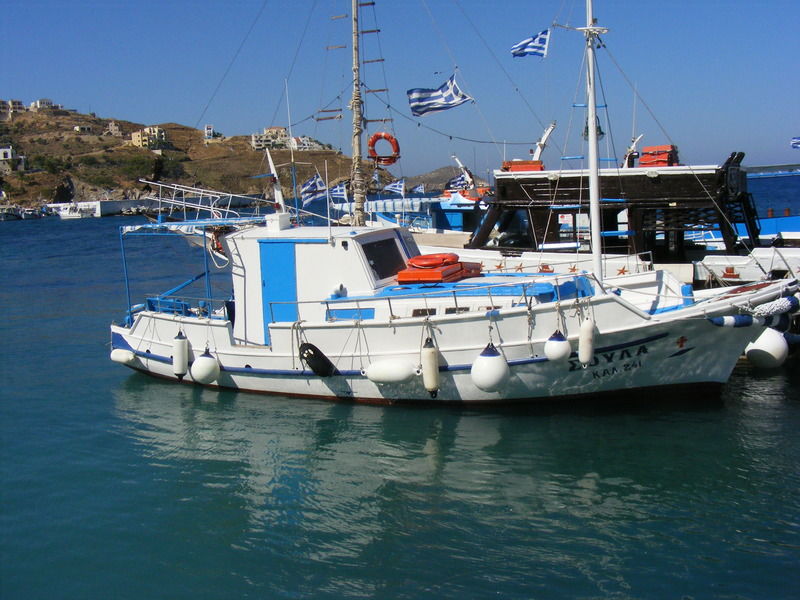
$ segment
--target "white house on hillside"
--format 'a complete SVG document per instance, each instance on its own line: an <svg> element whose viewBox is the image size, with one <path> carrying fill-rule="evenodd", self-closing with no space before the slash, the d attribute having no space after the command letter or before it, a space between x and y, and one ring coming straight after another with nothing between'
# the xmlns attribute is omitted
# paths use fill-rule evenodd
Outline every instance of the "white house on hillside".
<svg viewBox="0 0 800 600"><path fill-rule="evenodd" d="M261 134L251 134L251 147L255 150L263 150L267 148L288 148L289 136L286 128L277 126L265 128Z"/></svg>

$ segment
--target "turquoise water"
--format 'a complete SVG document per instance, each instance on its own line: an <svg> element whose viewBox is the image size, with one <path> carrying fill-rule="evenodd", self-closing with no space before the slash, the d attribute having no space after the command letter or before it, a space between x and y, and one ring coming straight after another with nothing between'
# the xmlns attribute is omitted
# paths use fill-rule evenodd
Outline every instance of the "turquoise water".
<svg viewBox="0 0 800 600"><path fill-rule="evenodd" d="M688 396L652 407L618 406L609 410L575 407L492 410L359 406L211 391L157 381L108 361L108 322L121 318L125 303L116 227L132 220L106 219L21 221L0 226L0 359L4 365L0 409L0 599L49 598L800 598L800 371L796 357L790 367L764 376L738 370L718 401ZM186 246L180 241L173 256L156 258L147 275L154 292L171 286L160 260L178 261Z"/></svg>

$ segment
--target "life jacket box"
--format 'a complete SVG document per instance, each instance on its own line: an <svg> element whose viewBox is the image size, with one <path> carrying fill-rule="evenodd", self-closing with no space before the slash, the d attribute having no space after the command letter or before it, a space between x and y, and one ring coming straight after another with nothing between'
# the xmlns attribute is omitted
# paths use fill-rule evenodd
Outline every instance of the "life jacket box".
<svg viewBox="0 0 800 600"><path fill-rule="evenodd" d="M515 172L526 171L543 171L544 167L543 162L539 160L532 160L528 161L520 160L514 160L510 161L504 161L502 164L502 170L505 171Z"/></svg>
<svg viewBox="0 0 800 600"><path fill-rule="evenodd" d="M662 145L658 146L643 147L640 153L639 166L641 167L674 166L679 164L678 157L678 148L673 145Z"/></svg>
<svg viewBox="0 0 800 600"><path fill-rule="evenodd" d="M459 281L466 278L481 276L481 264L472 262L458 262L456 263L430 268L422 268L410 267L403 270L399 271L397 277L398 283L435 283Z"/></svg>
<svg viewBox="0 0 800 600"><path fill-rule="evenodd" d="M463 278L477 277L481 275L481 269L482 271L481 263L469 262L461 262L462 268Z"/></svg>
<svg viewBox="0 0 800 600"><path fill-rule="evenodd" d="M398 283L434 283L450 281L453 276L458 277L462 269L461 263L457 262L455 263L429 268L422 268L410 267L398 272L397 277Z"/></svg>

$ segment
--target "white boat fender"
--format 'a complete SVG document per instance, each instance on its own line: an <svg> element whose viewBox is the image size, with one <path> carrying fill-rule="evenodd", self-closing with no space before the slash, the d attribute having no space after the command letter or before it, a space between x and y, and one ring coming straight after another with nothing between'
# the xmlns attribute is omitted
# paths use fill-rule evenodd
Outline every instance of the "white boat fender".
<svg viewBox="0 0 800 600"><path fill-rule="evenodd" d="M755 317L751 315L729 315L717 317L710 317L706 319L714 325L720 327L731 327L738 328L756 326L762 326L769 323L772 317Z"/></svg>
<svg viewBox="0 0 800 600"><path fill-rule="evenodd" d="M755 307L753 310L753 314L757 316L769 316L787 313L793 313L800 309L800 301L796 296L792 295L787 297L779 298L773 301L765 303Z"/></svg>
<svg viewBox="0 0 800 600"><path fill-rule="evenodd" d="M188 373L189 341L180 329L177 335L174 339L172 347L172 362L173 372L180 381Z"/></svg>
<svg viewBox="0 0 800 600"><path fill-rule="evenodd" d="M746 346L745 350L745 354L748 360L754 367L764 369L773 369L781 366L787 358L789 350L787 341L783 334L771 328L765 328L758 338Z"/></svg>
<svg viewBox="0 0 800 600"><path fill-rule="evenodd" d="M394 384L405 383L414 377L417 373L417 367L408 360L391 358L378 360L370 364L361 373L371 381L378 384Z"/></svg>
<svg viewBox="0 0 800 600"><path fill-rule="evenodd" d="M438 350L430 337L428 337L425 342L421 350L420 358L424 388L428 391L432 398L436 398L440 385L439 360L439 354Z"/></svg>
<svg viewBox="0 0 800 600"><path fill-rule="evenodd" d="M471 366L470 375L475 386L484 391L489 392L496 392L504 385L510 375L510 369L505 359L490 341Z"/></svg>
<svg viewBox="0 0 800 600"><path fill-rule="evenodd" d="M571 355L572 351L570 343L559 330L556 330L545 343L544 348L544 353L548 360L553 361L561 361L565 360Z"/></svg>
<svg viewBox="0 0 800 600"><path fill-rule="evenodd" d="M730 315L719 317L712 317L708 318L709 322L717 326L724 327L732 327L737 328L755 326L767 326L782 331L786 331L791 324L791 317L786 313L767 316L737 315Z"/></svg>
<svg viewBox="0 0 800 600"><path fill-rule="evenodd" d="M111 351L110 359L113 361L121 364L130 366L136 362L137 358L134 352L130 350L120 348L116 348Z"/></svg>
<svg viewBox="0 0 800 600"><path fill-rule="evenodd" d="M216 358L209 352L207 347L203 354L199 357L195 359L191 366L190 372L193 380L201 384L208 384L218 379L220 372L220 367Z"/></svg>
<svg viewBox="0 0 800 600"><path fill-rule="evenodd" d="M328 377L339 374L338 370L322 351L314 345L309 343L301 343L299 350L300 357L317 376L324 377Z"/></svg>
<svg viewBox="0 0 800 600"><path fill-rule="evenodd" d="M595 324L593 320L587 318L581 323L579 335L578 352L578 356L579 362L583 365L588 365L593 360L594 354L594 346Z"/></svg>

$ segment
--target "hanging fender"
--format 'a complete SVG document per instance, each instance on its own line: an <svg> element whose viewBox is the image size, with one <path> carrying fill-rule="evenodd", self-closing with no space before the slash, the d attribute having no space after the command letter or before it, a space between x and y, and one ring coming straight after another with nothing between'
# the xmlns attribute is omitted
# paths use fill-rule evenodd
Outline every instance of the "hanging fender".
<svg viewBox="0 0 800 600"><path fill-rule="evenodd" d="M400 157L400 149L399 144L396 138L387 132L376 132L369 138L368 145L368 149L369 157L378 164L387 166L395 163ZM390 143L393 153L390 155L378 155L375 150L375 144L382 139L387 141Z"/></svg>
<svg viewBox="0 0 800 600"><path fill-rule="evenodd" d="M412 267L427 269L428 268L435 268L448 265L456 264L459 260L458 255L453 253L437 253L433 254L428 254L411 257L408 261L408 265Z"/></svg>
<svg viewBox="0 0 800 600"><path fill-rule="evenodd" d="M312 344L308 343L301 343L299 350L300 357L316 375L323 377L327 377L340 374L335 366L324 354L321 350Z"/></svg>

